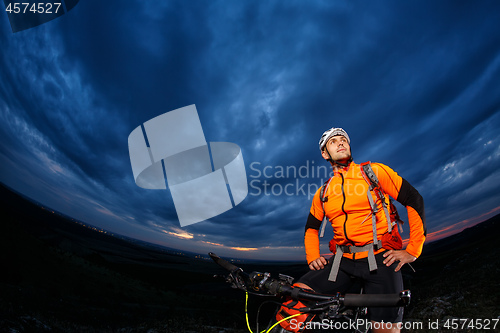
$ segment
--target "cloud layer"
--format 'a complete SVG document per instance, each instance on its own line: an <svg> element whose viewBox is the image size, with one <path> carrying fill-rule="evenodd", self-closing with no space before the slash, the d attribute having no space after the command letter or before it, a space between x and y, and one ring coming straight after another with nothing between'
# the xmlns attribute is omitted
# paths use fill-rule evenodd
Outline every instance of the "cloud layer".
<svg viewBox="0 0 500 333"><path fill-rule="evenodd" d="M321 159L317 145L321 132L333 126L343 127L350 134L355 162L370 160L387 164L414 185L424 195L429 233L466 227L498 212L500 167L500 87L496 81L500 73L500 4L494 1L477 3L444 1L368 3L336 1L285 2L171 1L167 3L134 1L119 5L88 0L80 3L69 14L36 28L13 34L6 19L0 22L0 138L0 180L17 191L73 217L112 231L180 249L264 258L295 258L303 256L302 237L312 193L325 179L324 169L328 165ZM237 207L213 219L180 229L170 191L143 190L134 184L126 140L133 129L159 114L195 103L207 141L231 141L241 146L250 184L248 197Z"/></svg>

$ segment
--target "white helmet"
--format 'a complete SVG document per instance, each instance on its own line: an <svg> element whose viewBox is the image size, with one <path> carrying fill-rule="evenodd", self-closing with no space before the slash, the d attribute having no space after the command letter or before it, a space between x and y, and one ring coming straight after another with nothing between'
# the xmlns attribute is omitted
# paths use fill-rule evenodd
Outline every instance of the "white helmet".
<svg viewBox="0 0 500 333"><path fill-rule="evenodd" d="M336 128L332 127L332 128L324 132L319 141L319 146L320 150L322 150L326 144L329 139L334 136L344 136L347 140L350 146L350 139L346 131L341 128Z"/></svg>

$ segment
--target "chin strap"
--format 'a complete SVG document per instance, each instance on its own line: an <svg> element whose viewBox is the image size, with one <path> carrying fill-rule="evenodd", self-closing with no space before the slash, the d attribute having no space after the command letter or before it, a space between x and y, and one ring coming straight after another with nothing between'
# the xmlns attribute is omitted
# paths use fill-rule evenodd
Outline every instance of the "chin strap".
<svg viewBox="0 0 500 333"><path fill-rule="evenodd" d="M332 161L330 158L331 163L335 164L333 165L338 165L342 167L348 167L353 160L352 155L346 163L342 163L337 161Z"/></svg>
<svg viewBox="0 0 500 333"><path fill-rule="evenodd" d="M331 157L326 161L328 161L333 165L337 165L343 167L348 167L353 160L352 155L352 153L349 159L346 163L342 163L338 161L334 161L331 156L327 148L326 151L329 157Z"/></svg>

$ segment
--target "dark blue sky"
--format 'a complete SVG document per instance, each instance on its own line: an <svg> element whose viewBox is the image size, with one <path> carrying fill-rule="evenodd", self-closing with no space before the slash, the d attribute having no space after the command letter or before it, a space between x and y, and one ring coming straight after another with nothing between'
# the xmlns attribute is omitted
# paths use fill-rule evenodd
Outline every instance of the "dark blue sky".
<svg viewBox="0 0 500 333"><path fill-rule="evenodd" d="M327 167L316 146L323 131L333 126L343 127L351 137L354 160L359 163L368 160L389 165L418 189L425 199L429 240L451 234L500 212L500 1L104 1L81 0L73 10L52 22L13 34L6 13L0 17L0 181L25 195L77 219L114 232L176 248L237 257L304 259L303 235L312 193L325 179L317 167ZM127 137L140 124L163 113L195 103L207 141L231 141L241 147L250 186L247 198L237 207L210 220L181 228L168 190L145 190L135 185L128 152Z"/></svg>

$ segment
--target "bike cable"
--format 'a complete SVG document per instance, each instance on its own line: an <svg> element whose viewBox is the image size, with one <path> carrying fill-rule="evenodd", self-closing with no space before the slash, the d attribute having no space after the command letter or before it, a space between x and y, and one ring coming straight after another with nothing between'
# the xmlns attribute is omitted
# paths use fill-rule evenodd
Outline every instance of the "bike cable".
<svg viewBox="0 0 500 333"><path fill-rule="evenodd" d="M267 333L271 332L273 328L280 324L282 322L290 319L305 314L301 312L299 312L299 313L291 315L287 317L280 320L267 329L267 328L261 332L259 333ZM250 333L254 333L253 332L250 327L248 313L248 296L249 294L247 290L245 293L246 294L245 307L245 314L247 327Z"/></svg>

